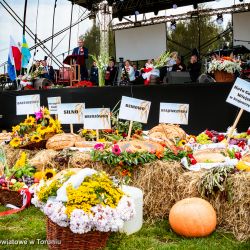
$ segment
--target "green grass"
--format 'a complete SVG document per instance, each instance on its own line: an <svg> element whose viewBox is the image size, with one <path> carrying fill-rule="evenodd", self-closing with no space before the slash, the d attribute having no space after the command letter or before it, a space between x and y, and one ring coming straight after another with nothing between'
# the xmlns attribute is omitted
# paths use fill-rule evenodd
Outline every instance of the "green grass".
<svg viewBox="0 0 250 250"><path fill-rule="evenodd" d="M105 250L163 250L167 249L204 250L223 250L238 249L236 250L250 249L250 241L244 242L239 242L230 234L218 231L217 231L208 237L204 238L197 238L189 239L179 236L172 232L167 220L157 222L154 224L145 224L139 232L129 236L123 235L125 234L113 233L110 237L107 246ZM0 245L0 250L32 249L39 250L48 249L46 245L37 244L37 239L46 240L45 221L45 217L39 210L33 207L31 207L17 214L1 217L0 218L0 242L3 240L27 240L28 244L24 246L10 245ZM30 244L29 241L35 241L35 245ZM4 208L0 206L0 211L4 211Z"/></svg>

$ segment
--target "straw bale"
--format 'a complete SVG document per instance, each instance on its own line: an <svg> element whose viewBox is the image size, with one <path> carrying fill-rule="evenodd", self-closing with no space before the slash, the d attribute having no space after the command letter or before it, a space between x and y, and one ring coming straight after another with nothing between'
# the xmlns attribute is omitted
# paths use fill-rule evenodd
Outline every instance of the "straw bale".
<svg viewBox="0 0 250 250"><path fill-rule="evenodd" d="M175 202L174 194L176 191L176 183L178 176L184 172L180 164L176 162L169 162L157 161L150 163L146 164L138 169L135 173L133 177L132 185L142 189L144 194L144 214L149 220L160 219L164 218L168 213L170 209Z"/></svg>
<svg viewBox="0 0 250 250"><path fill-rule="evenodd" d="M50 149L48 150L44 149L44 150L39 151L34 157L29 160L30 164L34 166L40 171L45 169L46 168L54 168L55 166L53 162L53 158L59 153L55 151Z"/></svg>

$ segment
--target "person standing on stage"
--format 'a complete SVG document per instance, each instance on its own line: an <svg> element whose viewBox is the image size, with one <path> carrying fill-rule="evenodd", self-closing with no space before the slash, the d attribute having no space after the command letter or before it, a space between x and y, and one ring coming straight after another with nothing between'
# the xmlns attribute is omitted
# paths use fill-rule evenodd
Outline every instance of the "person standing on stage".
<svg viewBox="0 0 250 250"><path fill-rule="evenodd" d="M81 38L79 38L78 43L79 46L73 49L73 51L72 55L77 55L81 56L76 60L76 64L79 65L80 65L80 70L81 80L87 80L88 78L88 73L86 65L86 59L88 59L88 50L85 46L84 48L84 40ZM78 75L78 72L75 73Z"/></svg>
<svg viewBox="0 0 250 250"><path fill-rule="evenodd" d="M190 64L189 64L188 68L192 82L196 82L198 78L200 75L201 68L201 64L198 61L197 55L192 55L190 60Z"/></svg>

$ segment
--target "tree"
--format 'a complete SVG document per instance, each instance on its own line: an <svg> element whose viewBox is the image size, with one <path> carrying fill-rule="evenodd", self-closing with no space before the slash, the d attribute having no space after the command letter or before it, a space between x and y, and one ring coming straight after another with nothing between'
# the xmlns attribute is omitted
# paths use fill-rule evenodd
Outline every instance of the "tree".
<svg viewBox="0 0 250 250"><path fill-rule="evenodd" d="M180 55L185 56L186 61L191 54L192 50L195 48L199 49L200 47L200 52L201 56L205 56L209 53L221 47L221 43L219 35L224 30L211 20L211 17L205 16L201 16L198 18L192 18L186 21L178 22L175 30L170 32L169 36L168 47L169 51L178 51ZM227 36L222 39L222 42L225 43L231 37Z"/></svg>
<svg viewBox="0 0 250 250"><path fill-rule="evenodd" d="M98 55L100 54L100 27L96 24L96 20L93 21L93 26L84 34L79 37L83 38L85 40L85 44L88 49L90 54L99 56ZM109 55L113 57L115 56L115 48L114 33L115 32L110 29L109 32ZM87 62L87 67L90 68L93 62L92 58L90 56L89 59Z"/></svg>

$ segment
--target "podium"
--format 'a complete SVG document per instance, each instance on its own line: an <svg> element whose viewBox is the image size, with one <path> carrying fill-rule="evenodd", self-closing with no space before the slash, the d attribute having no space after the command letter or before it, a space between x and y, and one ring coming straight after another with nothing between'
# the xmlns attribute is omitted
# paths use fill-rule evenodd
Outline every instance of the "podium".
<svg viewBox="0 0 250 250"><path fill-rule="evenodd" d="M64 59L63 63L70 66L71 73L70 74L69 81L70 79L70 86L72 86L73 82L77 82L81 81L81 76L80 69L81 65L85 65L84 55L69 55Z"/></svg>

